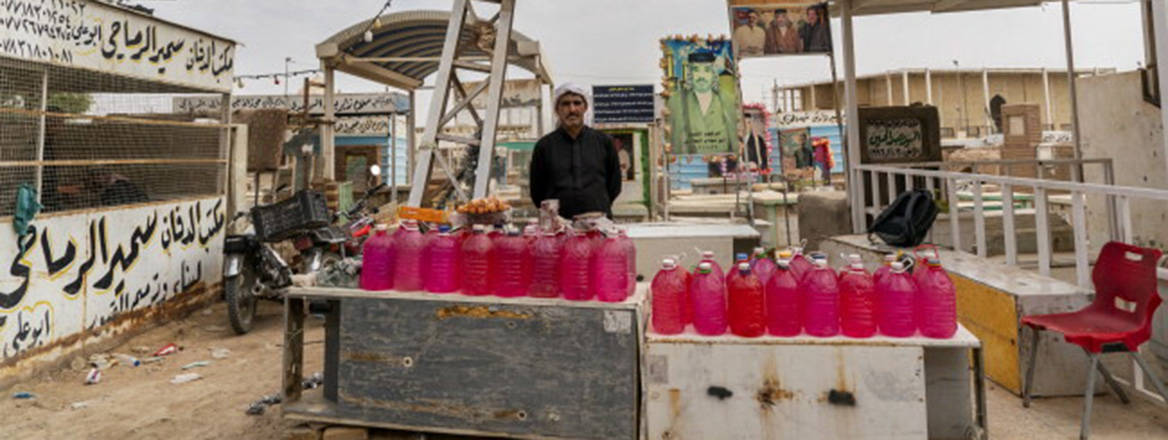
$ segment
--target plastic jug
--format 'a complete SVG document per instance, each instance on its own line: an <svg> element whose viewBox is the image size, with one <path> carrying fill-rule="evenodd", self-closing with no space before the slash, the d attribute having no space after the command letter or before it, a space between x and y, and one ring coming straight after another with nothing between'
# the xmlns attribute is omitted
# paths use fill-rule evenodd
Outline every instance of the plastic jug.
<svg viewBox="0 0 1168 440"><path fill-rule="evenodd" d="M734 263L730 266L730 270L726 273L725 278L725 282L728 288L731 281L739 276L740 276L737 266L741 263L748 262L748 257L746 253L736 253Z"/></svg>
<svg viewBox="0 0 1168 440"><path fill-rule="evenodd" d="M526 238L521 235L518 229L510 228L496 242L494 253L497 264L492 272L496 277L494 294L501 297L512 297L525 296L530 288L532 264Z"/></svg>
<svg viewBox="0 0 1168 440"><path fill-rule="evenodd" d="M844 259L845 263L839 270L838 274L838 278L842 279L842 278L854 265L859 264L862 268L863 262L862 257L858 254L853 254L845 255L841 253L841 257Z"/></svg>
<svg viewBox="0 0 1168 440"><path fill-rule="evenodd" d="M434 293L449 293L458 291L461 279L459 259L460 251L458 239L450 233L450 226L443 225L438 228L437 234L430 239L425 250L428 264L423 270L425 274L423 282L426 291Z"/></svg>
<svg viewBox="0 0 1168 440"><path fill-rule="evenodd" d="M760 247L755 249L755 256L751 264L752 273L753 273L758 277L760 282L765 286L776 269L775 262L766 255L764 249Z"/></svg>
<svg viewBox="0 0 1168 440"><path fill-rule="evenodd" d="M721 267L717 262L715 258L715 253L712 251L703 251L701 254L701 260L699 261L699 265L703 262L707 262L711 264L711 271L720 281L724 282L725 278L725 274ZM695 274L697 271L695 266L695 268Z"/></svg>
<svg viewBox="0 0 1168 440"><path fill-rule="evenodd" d="M557 297L559 293L559 269L562 244L561 239L551 232L544 232L531 244L532 264L532 280L529 295L533 297Z"/></svg>
<svg viewBox="0 0 1168 440"><path fill-rule="evenodd" d="M592 278L591 282L598 299L604 302L619 302L625 300L628 295L629 273L628 248L625 242L619 238L619 234L611 232L608 235L594 251L591 260L590 270Z"/></svg>
<svg viewBox="0 0 1168 440"><path fill-rule="evenodd" d="M423 289L422 274L422 263L424 256L425 238L419 229L416 221L407 220L402 223L403 232L399 235L394 245L395 256L394 289L400 291L419 291Z"/></svg>
<svg viewBox="0 0 1168 440"><path fill-rule="evenodd" d="M493 244L486 232L486 228L482 225L473 225L472 235L463 242L461 249L461 258L462 268L461 272L463 293L467 295L482 296L492 294L492 288L490 279L495 265L493 259Z"/></svg>
<svg viewBox="0 0 1168 440"><path fill-rule="evenodd" d="M564 242L561 252L559 271L560 278L559 287L565 299L582 301L592 299L593 293L590 284L590 276L589 269L593 246L592 239L583 233L572 233Z"/></svg>
<svg viewBox="0 0 1168 440"><path fill-rule="evenodd" d="M828 337L837 335L840 331L839 310L839 291L836 274L827 264L827 260L815 259L816 266L806 273L799 285L804 297L803 322L806 333L820 337Z"/></svg>
<svg viewBox="0 0 1168 440"><path fill-rule="evenodd" d="M801 247L794 247L792 253L789 265L792 273L795 277L797 281L802 281L803 276L804 276L814 268L813 264L802 254L803 250Z"/></svg>
<svg viewBox="0 0 1168 440"><path fill-rule="evenodd" d="M687 275L673 259L667 258L662 261L662 266L651 283L651 321L653 330L660 334L677 334L683 332L687 323L684 321L683 310L688 297Z"/></svg>
<svg viewBox="0 0 1168 440"><path fill-rule="evenodd" d="M737 275L728 286L728 310L730 330L733 334L744 337L757 337L763 335L766 331L766 323L764 290L761 282L752 272L749 263L744 261L738 264L736 271Z"/></svg>
<svg viewBox="0 0 1168 440"><path fill-rule="evenodd" d="M842 335L857 338L867 338L875 335L877 328L877 302L873 277L866 271L861 263L852 263L841 275L839 283L840 297L840 324Z"/></svg>
<svg viewBox="0 0 1168 440"><path fill-rule="evenodd" d="M891 266L891 270L876 286L878 302L878 329L881 334L893 337L909 337L913 335L917 328L914 316L915 286L913 281L901 262L894 262Z"/></svg>
<svg viewBox="0 0 1168 440"><path fill-rule="evenodd" d="M939 258L928 258L925 266L921 266L918 270L921 274L917 285L916 298L916 321L922 335L931 338L948 338L953 336L957 329L956 304L956 289L947 273L941 266Z"/></svg>
<svg viewBox="0 0 1168 440"><path fill-rule="evenodd" d="M713 266L708 262L703 262L698 265L697 273L693 275L690 287L691 298L693 305L693 321L695 329L699 334L711 336L724 334L727 328L726 303L726 292L724 283L713 270Z"/></svg>
<svg viewBox="0 0 1168 440"><path fill-rule="evenodd" d="M790 270L788 260L781 259L776 262L776 270L765 287L765 307L768 331L771 335L780 336L796 336L802 332L802 304L800 291L794 275Z"/></svg>
<svg viewBox="0 0 1168 440"><path fill-rule="evenodd" d="M883 265L876 270L873 275L874 282L878 282L886 275L891 271L891 264L897 260L897 254L886 254L883 261Z"/></svg>
<svg viewBox="0 0 1168 440"><path fill-rule="evenodd" d="M626 231L622 229L619 232L619 236L620 240L624 245L626 249L626 255L629 277L629 281L627 285L627 291L626 296L631 296L634 294L636 287L638 274L636 264L636 249L634 241L627 235Z"/></svg>
<svg viewBox="0 0 1168 440"><path fill-rule="evenodd" d="M371 291L388 290L393 288L394 255L393 250L393 241L387 231L387 226L383 224L378 224L372 236L365 241L362 248L362 269L360 275L359 284L362 289Z"/></svg>

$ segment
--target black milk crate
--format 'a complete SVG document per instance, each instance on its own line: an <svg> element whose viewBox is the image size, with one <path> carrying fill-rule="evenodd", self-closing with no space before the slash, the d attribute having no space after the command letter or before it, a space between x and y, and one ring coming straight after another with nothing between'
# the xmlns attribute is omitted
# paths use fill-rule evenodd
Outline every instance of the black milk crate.
<svg viewBox="0 0 1168 440"><path fill-rule="evenodd" d="M330 223L329 213L324 195L319 192L311 190L301 190L290 198L271 205L253 207L251 214L257 238L262 241L279 241L287 238L299 231L321 227Z"/></svg>

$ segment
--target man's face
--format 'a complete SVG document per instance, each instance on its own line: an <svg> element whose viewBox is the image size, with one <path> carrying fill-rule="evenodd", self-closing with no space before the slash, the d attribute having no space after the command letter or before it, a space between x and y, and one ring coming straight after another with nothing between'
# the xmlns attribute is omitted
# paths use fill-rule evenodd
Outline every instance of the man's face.
<svg viewBox="0 0 1168 440"><path fill-rule="evenodd" d="M783 13L776 13L775 18L775 22L780 26L786 26L788 23L788 18L786 13L785 12Z"/></svg>
<svg viewBox="0 0 1168 440"><path fill-rule="evenodd" d="M808 22L813 24L817 24L819 20L818 19L818 11L815 9L808 9L806 13L807 18Z"/></svg>
<svg viewBox="0 0 1168 440"><path fill-rule="evenodd" d="M693 80L693 86L695 91L703 93L710 92L713 88L713 84L716 77L712 63L692 63L691 65Z"/></svg>
<svg viewBox="0 0 1168 440"><path fill-rule="evenodd" d="M583 125L584 115L587 110L587 103L583 96L570 93L563 95L557 102L556 111L562 126L570 128L579 127Z"/></svg>
<svg viewBox="0 0 1168 440"><path fill-rule="evenodd" d="M753 27L757 24L759 18L757 13L753 12L752 12L748 14L748 24Z"/></svg>

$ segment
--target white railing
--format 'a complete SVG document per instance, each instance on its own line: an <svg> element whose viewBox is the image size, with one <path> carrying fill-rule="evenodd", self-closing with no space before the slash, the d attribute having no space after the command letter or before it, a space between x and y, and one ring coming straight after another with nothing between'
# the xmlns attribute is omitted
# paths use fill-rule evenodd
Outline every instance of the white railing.
<svg viewBox="0 0 1168 440"><path fill-rule="evenodd" d="M983 185L998 185L1001 192L1003 239L1006 265L1018 265L1018 249L1015 231L1015 190L1025 188L1033 190L1038 273L1050 276L1053 250L1049 224L1050 205L1047 197L1053 192L1069 193L1071 201L1071 225L1073 230L1076 283L1085 290L1093 290L1088 250L1086 199L1088 195L1105 197L1111 240L1134 244L1131 208L1133 200L1163 202L1168 201L1168 190L1113 185L1114 174L1110 160L1081 160L1065 159L1042 161L980 161L977 166L994 165L1067 165L1071 167L1073 181L1064 181L923 169L916 167L947 167L960 164L953 162L921 163L906 165L856 165L853 182L858 183L854 200L861 204L860 208L866 215L857 216L865 220L860 229L867 230L867 215L874 217L902 191L914 189L923 181L924 187L935 194L941 189L948 204L948 218L953 250L961 251L958 187L966 184L972 191L976 254L984 259L987 255L987 241ZM1133 359L1133 383L1117 379L1155 400L1165 402L1162 398L1145 388L1143 374ZM1102 165L1104 184L1082 182L1082 165ZM880 192L881 178L886 180L887 198L882 200ZM1162 269L1157 272L1160 279L1168 279L1168 271Z"/></svg>

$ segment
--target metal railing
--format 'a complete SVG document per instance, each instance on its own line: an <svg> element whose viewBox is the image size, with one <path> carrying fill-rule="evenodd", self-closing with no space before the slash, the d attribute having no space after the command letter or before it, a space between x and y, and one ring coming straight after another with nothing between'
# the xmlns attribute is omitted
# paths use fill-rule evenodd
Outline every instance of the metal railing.
<svg viewBox="0 0 1168 440"><path fill-rule="evenodd" d="M939 188L948 202L948 218L953 250L962 250L959 218L960 210L957 187L964 184L972 190L974 230L977 256L987 257L987 239L983 185L997 185L1001 193L1002 223L1006 265L1019 265L1014 203L1016 190L1025 188L1033 191L1038 272L1046 277L1050 275L1053 251L1049 219L1050 211L1049 195L1053 192L1068 192L1071 202L1071 223L1073 234L1075 275L1078 286L1088 291L1093 290L1088 245L1086 196L1103 196L1106 201L1110 231L1110 240L1133 244L1135 238L1131 209L1133 200L1168 201L1168 190L1113 185L1114 173L1110 159L1092 160L1061 159L1042 161L982 161L978 165L1071 165L1073 181L1065 181L924 169L919 168L957 165L953 162L921 163L897 166L877 165L860 165L853 168L856 176L868 175L868 179L856 178L852 181L857 184L855 202L863 203L860 230L867 230L867 215L876 216L882 209L880 191L880 178L887 179L887 204L894 200L899 191L915 189L923 182L924 187L935 194ZM1117 378L1122 383L1157 401L1166 402L1161 397L1145 388L1143 373L1133 359L1131 382ZM1102 164L1104 184L1083 182L1081 165ZM1161 269L1157 271L1160 279L1167 279L1168 271Z"/></svg>

